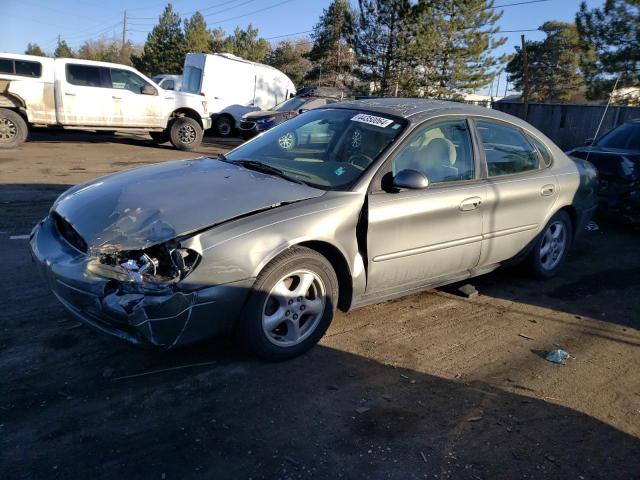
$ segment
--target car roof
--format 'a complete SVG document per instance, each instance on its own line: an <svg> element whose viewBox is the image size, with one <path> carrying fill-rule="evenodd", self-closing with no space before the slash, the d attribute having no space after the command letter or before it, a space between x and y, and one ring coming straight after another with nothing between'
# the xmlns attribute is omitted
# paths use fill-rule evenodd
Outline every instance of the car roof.
<svg viewBox="0 0 640 480"><path fill-rule="evenodd" d="M475 115L493 118L521 125L532 127L516 117L492 109L459 102L413 98L397 98L373 98L340 102L330 106L334 108L347 108L363 110L404 118L412 122L420 122L428 118L441 114Z"/></svg>

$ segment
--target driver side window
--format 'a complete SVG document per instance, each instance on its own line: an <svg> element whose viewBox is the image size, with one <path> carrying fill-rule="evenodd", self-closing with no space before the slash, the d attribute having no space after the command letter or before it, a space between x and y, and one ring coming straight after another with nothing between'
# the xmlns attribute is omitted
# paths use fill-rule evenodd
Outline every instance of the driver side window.
<svg viewBox="0 0 640 480"><path fill-rule="evenodd" d="M431 124L417 131L406 146L394 158L392 167L394 176L402 170L416 170L426 175L430 184L456 181L471 180L475 178L475 166L469 128L466 120L450 120Z"/></svg>
<svg viewBox="0 0 640 480"><path fill-rule="evenodd" d="M116 89L127 90L137 94L142 94L142 88L148 83L142 79L142 78L130 71L112 68L111 73L112 88Z"/></svg>

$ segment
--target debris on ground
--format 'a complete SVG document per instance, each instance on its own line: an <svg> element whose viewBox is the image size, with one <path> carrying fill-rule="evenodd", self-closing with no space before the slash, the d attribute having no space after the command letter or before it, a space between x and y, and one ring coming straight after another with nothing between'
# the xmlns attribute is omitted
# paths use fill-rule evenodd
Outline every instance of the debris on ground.
<svg viewBox="0 0 640 480"><path fill-rule="evenodd" d="M363 414L369 411L370 409L371 408L367 407L362 406L355 409L355 411L359 414Z"/></svg>
<svg viewBox="0 0 640 480"><path fill-rule="evenodd" d="M573 358L569 353L561 349L551 350L546 356L545 359L550 362L564 365L566 362L566 358Z"/></svg>
<svg viewBox="0 0 640 480"><path fill-rule="evenodd" d="M466 420L469 422L476 422L482 420L483 417L481 416L474 416L476 417L471 417Z"/></svg>
<svg viewBox="0 0 640 480"><path fill-rule="evenodd" d="M458 288L458 290L461 294L467 298L473 298L479 295L479 293L475 287L470 284L466 284Z"/></svg>
<svg viewBox="0 0 640 480"><path fill-rule="evenodd" d="M531 340L535 340L534 338L524 334L520 333L517 335L519 336L526 339Z"/></svg>
<svg viewBox="0 0 640 480"><path fill-rule="evenodd" d="M590 231L597 231L599 230L599 226L596 222L592 221L590 221L584 226L585 230Z"/></svg>
<svg viewBox="0 0 640 480"><path fill-rule="evenodd" d="M428 463L427 459L425 454L421 451L420 454L422 458L425 463Z"/></svg>

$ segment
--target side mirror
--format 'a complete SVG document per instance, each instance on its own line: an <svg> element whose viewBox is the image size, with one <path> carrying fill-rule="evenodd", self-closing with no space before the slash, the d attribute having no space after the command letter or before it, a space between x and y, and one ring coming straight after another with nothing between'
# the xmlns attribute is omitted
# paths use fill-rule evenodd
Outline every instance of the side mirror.
<svg viewBox="0 0 640 480"><path fill-rule="evenodd" d="M398 172L393 179L393 186L397 188L410 189L424 189L428 187L429 183L427 176L423 173L415 170L406 169Z"/></svg>
<svg viewBox="0 0 640 480"><path fill-rule="evenodd" d="M157 91L152 85L146 84L142 87L141 92L141 94L148 95L157 95Z"/></svg>
<svg viewBox="0 0 640 480"><path fill-rule="evenodd" d="M298 111L299 114L301 114L309 110L305 108L300 108Z"/></svg>
<svg viewBox="0 0 640 480"><path fill-rule="evenodd" d="M594 140L593 138L587 138L584 143L585 146L589 146L593 144Z"/></svg>

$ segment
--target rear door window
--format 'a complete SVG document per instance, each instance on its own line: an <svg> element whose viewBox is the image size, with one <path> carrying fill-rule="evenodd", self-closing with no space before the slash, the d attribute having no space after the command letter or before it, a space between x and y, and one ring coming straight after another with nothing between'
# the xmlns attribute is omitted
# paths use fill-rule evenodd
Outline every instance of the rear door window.
<svg viewBox="0 0 640 480"><path fill-rule="evenodd" d="M538 157L534 149L519 129L495 122L482 120L476 120L476 126L481 138L486 159L489 176L493 177L524 172L539 169Z"/></svg>
<svg viewBox="0 0 640 480"><path fill-rule="evenodd" d="M12 59L8 59L0 58L0 73L13 74L14 72L13 61Z"/></svg>
<svg viewBox="0 0 640 480"><path fill-rule="evenodd" d="M183 79L182 90L186 92L198 94L201 92L202 69L189 65L184 69L184 75Z"/></svg>
<svg viewBox="0 0 640 480"><path fill-rule="evenodd" d="M66 78L68 83L79 86L98 87L110 87L109 72L108 68L89 65L73 64L67 64L66 69Z"/></svg>
<svg viewBox="0 0 640 480"><path fill-rule="evenodd" d="M42 64L39 62L15 59L0 58L0 73L10 74L29 77L40 77L42 72Z"/></svg>

